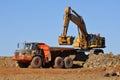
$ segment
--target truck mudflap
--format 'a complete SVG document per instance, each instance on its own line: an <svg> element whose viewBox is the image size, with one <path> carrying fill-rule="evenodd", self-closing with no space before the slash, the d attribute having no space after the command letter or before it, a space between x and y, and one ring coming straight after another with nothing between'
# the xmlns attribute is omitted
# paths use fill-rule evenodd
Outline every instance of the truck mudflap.
<svg viewBox="0 0 120 80"><path fill-rule="evenodd" d="M32 60L32 56L27 56L23 55L21 56L16 56L18 57L14 56L13 55L12 60L19 61L31 61Z"/></svg>

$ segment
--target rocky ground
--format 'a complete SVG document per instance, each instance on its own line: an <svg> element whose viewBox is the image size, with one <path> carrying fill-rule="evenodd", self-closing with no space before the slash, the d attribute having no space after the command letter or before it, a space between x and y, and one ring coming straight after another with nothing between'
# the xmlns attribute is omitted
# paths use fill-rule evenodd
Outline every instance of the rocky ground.
<svg viewBox="0 0 120 80"><path fill-rule="evenodd" d="M87 56L86 58L89 58L85 61L86 60L78 61L74 61L74 67L71 69L60 69L46 68L38 69L22 68L18 68L16 62L11 60L11 57L0 57L0 80L31 80L120 80L120 55L114 55L110 52L111 53L102 54L102 53L98 55L92 54L92 53ZM85 56L80 56L83 57ZM77 64L77 68L76 66Z"/></svg>

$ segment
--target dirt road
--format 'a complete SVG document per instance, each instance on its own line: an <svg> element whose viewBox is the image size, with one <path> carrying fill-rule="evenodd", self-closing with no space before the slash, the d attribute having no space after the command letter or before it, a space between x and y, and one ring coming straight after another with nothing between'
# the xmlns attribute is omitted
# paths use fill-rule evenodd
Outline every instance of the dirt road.
<svg viewBox="0 0 120 80"><path fill-rule="evenodd" d="M103 68L89 69L80 68L74 69L37 69L21 68L0 68L0 80L120 80L119 73L118 75L114 75L110 76L110 75L105 76L105 74L114 72L120 72L120 67L111 67L107 68Z"/></svg>

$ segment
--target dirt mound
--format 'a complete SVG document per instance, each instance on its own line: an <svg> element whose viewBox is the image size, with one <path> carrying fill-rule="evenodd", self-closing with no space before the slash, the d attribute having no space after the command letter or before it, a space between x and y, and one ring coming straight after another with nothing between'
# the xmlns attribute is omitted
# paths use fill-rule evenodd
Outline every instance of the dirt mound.
<svg viewBox="0 0 120 80"><path fill-rule="evenodd" d="M89 54L88 59L85 63L83 67L86 68L90 68L103 67L107 67L114 66L114 67L118 65L120 65L120 55L113 55L113 53L111 52L106 54L101 53L97 55L92 53Z"/></svg>
<svg viewBox="0 0 120 80"><path fill-rule="evenodd" d="M0 56L0 68L7 67L17 67L16 61L12 61L11 58L12 57L6 57Z"/></svg>

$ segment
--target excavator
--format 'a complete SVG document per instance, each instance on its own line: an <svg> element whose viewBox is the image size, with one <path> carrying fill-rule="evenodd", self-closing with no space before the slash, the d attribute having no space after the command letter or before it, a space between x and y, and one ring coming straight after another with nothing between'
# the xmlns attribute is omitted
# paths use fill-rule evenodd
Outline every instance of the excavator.
<svg viewBox="0 0 120 80"><path fill-rule="evenodd" d="M70 7L68 7L70 6L66 7L64 15L64 21L63 28L63 32L58 38L59 45L73 45L74 48L86 49L101 48L105 48L105 37L101 37L100 34L88 34L85 23L82 17L83 16L81 16L74 10ZM69 26L69 23L70 21L74 23L76 26L77 24L78 32L78 37L70 36L67 35L68 30Z"/></svg>

